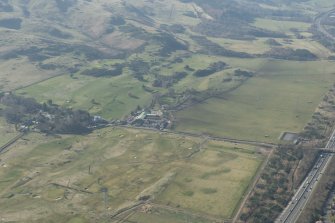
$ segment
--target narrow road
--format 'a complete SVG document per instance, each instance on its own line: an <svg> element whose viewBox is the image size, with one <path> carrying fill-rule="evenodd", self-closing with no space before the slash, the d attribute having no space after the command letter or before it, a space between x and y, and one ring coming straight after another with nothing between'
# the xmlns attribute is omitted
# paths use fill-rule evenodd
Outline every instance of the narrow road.
<svg viewBox="0 0 335 223"><path fill-rule="evenodd" d="M161 130L150 128L144 127L140 127L125 125L115 125L109 124L109 126L122 127L120 128L137 129L142 130L153 131L163 133L173 134L182 136L186 136L200 138L207 138L208 140L219 141L235 143L240 144L244 144L248 145L259 146L263 148L272 149L277 147L278 145L277 144L259 141L247 140L230 138L228 137L219 137L206 134L196 133L178 131L168 130Z"/></svg>
<svg viewBox="0 0 335 223"><path fill-rule="evenodd" d="M15 142L25 135L25 133L21 133L15 137L8 142L2 146L0 146L0 154L4 153L8 147L15 143Z"/></svg>
<svg viewBox="0 0 335 223"><path fill-rule="evenodd" d="M276 223L293 223L297 221L302 211L310 199L312 195L314 190L317 186L320 178L321 178L323 173L327 168L332 160L333 156L333 153L322 153L313 167L313 168L308 175L299 188L296 192L292 199L279 217L276 221ZM335 130L334 130L325 148L335 152Z"/></svg>
<svg viewBox="0 0 335 223"><path fill-rule="evenodd" d="M335 36L328 32L326 28L324 26L325 22L324 22L331 14L335 13L335 8L324 13L320 14L315 18L314 23L314 24L319 32L323 34L324 36L333 41L335 41Z"/></svg>

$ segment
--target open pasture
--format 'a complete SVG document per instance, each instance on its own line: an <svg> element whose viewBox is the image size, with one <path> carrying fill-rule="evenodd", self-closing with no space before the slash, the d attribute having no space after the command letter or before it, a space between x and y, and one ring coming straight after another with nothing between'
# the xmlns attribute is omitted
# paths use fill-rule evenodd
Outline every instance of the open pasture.
<svg viewBox="0 0 335 223"><path fill-rule="evenodd" d="M217 215L222 218L227 218L238 205L241 198L263 159L252 147L243 147L215 142L204 142L200 139L181 136L115 128L109 128L96 131L88 136L73 136L47 137L34 133L29 134L17 143L6 153L2 155L0 165L0 203L2 218L7 221L66 222L99 222L123 207L131 207L143 196L149 196L154 203L171 204L171 209L176 204L180 204L180 209L194 213L201 211L205 216ZM208 201L206 205L201 206L197 202ZM218 202L215 208L212 202ZM223 198L218 201L218 195ZM189 194L192 189L194 194ZM152 215L150 219L156 216Z"/></svg>
<svg viewBox="0 0 335 223"><path fill-rule="evenodd" d="M254 59L248 60L232 59L228 58L224 60L232 65L257 71L258 75L252 78L239 88L230 93L218 98L213 98L177 113L177 124L176 129L183 131L202 132L215 135L243 139L277 142L282 131L300 132L304 126L310 119L314 111L324 95L335 80L334 69L334 64L326 61L304 62L296 62L277 60Z"/></svg>
<svg viewBox="0 0 335 223"><path fill-rule="evenodd" d="M248 149L239 149L232 147L227 147L219 143L210 142L206 145L205 150L195 157L189 165L185 165L164 192L158 198L158 202L168 205L172 205L199 213L215 216L227 219L233 216L235 208L237 207L242 196L246 190L255 173L261 161L260 156ZM251 169L255 171L250 172Z"/></svg>
<svg viewBox="0 0 335 223"><path fill-rule="evenodd" d="M256 19L255 23L253 24L257 27L270 30L272 31L279 32L286 34L290 34L292 33L292 29L296 29L299 31L304 32L308 30L310 28L311 24L303 22L291 21L280 21L268 19Z"/></svg>
<svg viewBox="0 0 335 223"><path fill-rule="evenodd" d="M15 126L7 123L4 118L0 117L0 133L1 137L0 138L0 146L3 145L8 142L18 134L15 129Z"/></svg>
<svg viewBox="0 0 335 223"><path fill-rule="evenodd" d="M90 112L90 113L100 115L107 119L113 119L120 118L129 113L137 107L137 105L143 106L149 104L152 98L151 94L147 92L142 88L142 84L127 74L116 77L104 77L98 78L79 75L72 77L65 75L51 79L18 91L19 94L25 95L36 98L39 102L46 102L50 99L56 104L79 109L84 109Z"/></svg>
<svg viewBox="0 0 335 223"><path fill-rule="evenodd" d="M56 71L48 71L39 69L36 65L29 63L27 59L10 59L12 60L0 61L0 67L1 71L0 76L0 91L11 91L15 89L29 85L54 76L55 75L60 74Z"/></svg>

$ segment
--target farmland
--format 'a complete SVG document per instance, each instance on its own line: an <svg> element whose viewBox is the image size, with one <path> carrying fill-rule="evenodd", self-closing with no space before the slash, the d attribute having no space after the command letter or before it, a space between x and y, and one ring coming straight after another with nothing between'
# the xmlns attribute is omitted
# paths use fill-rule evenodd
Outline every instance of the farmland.
<svg viewBox="0 0 335 223"><path fill-rule="evenodd" d="M196 157L192 163L184 168L162 194L157 201L167 204L173 203L178 206L192 210L197 213L201 212L217 216L228 218L233 216L234 211L238 204L241 194L243 194L247 188L249 183L253 176L248 169L256 170L259 165L259 158L253 151L240 149L236 154L233 148L226 148L221 145L214 143L209 143L207 148L201 155L201 157Z"/></svg>
<svg viewBox="0 0 335 223"><path fill-rule="evenodd" d="M201 223L218 222L234 218L239 210L262 208L254 199L251 206L241 207L248 195L253 195L251 185L257 177L270 176L271 185L262 185L262 191L270 191L269 198L276 206L275 194L287 191L271 178L278 173L281 185L291 185L285 178L291 175L293 166L306 154L298 149L294 162L288 164L282 155L294 146L286 142L287 148L279 151L276 146L268 148L210 140L206 135L230 138L234 142L254 141L259 146L264 141L282 146L279 137L284 132L300 133L306 125L311 129L318 127L321 136L326 132L324 127L317 125L321 115L314 113L335 82L334 52L318 39L312 23L316 15L332 6L331 0L282 0L273 1L255 0L250 1L230 0L209 1L203 0L127 0L92 0L44 1L4 0L0 5L0 140L2 146L21 131L28 132L0 156L0 221L11 222L121 222L125 220L132 222L182 223L191 222ZM75 130L85 126L87 135L73 135L55 130L63 130L62 126ZM275 162L270 163L271 168L260 168L267 155L279 152ZM323 118L326 125L330 119ZM275 207L278 213L281 205ZM307 167L298 170L303 172Z"/></svg>
<svg viewBox="0 0 335 223"><path fill-rule="evenodd" d="M276 142L282 131L299 132L310 119L315 109L324 95L331 86L335 79L333 63L319 61L313 62L266 61L251 63L251 61L243 63L243 60L236 61L230 60L230 64L242 65L258 70L259 75L251 79L238 89L220 98L214 98L190 108L177 113L177 130L203 132L221 136L249 139L256 139L262 141ZM259 67L255 67L258 63Z"/></svg>
<svg viewBox="0 0 335 223"><path fill-rule="evenodd" d="M28 63L28 61L24 59L18 60L11 60L4 62L0 64L0 68L2 72L0 76L0 82L1 80L0 89L2 91L6 91L11 90L32 84L45 79L55 76L60 73L52 71L44 71L39 69L33 65Z"/></svg>
<svg viewBox="0 0 335 223"><path fill-rule="evenodd" d="M6 122L3 118L0 118L0 135L1 133L0 144L2 145L6 143L11 139L15 137L17 134L17 133L14 126L7 123Z"/></svg>
<svg viewBox="0 0 335 223"><path fill-rule="evenodd" d="M132 130L109 128L97 131L87 136L61 136L61 138L47 137L37 134L29 134L16 144L2 157L0 173L1 179L0 185L1 191L0 203L2 218L11 221L19 221L28 219L42 221L58 221L69 222L76 218L88 221L103 219L105 215L105 205L107 205L107 213L111 214L121 207L132 205L140 194L150 194L154 203L160 203L183 210L203 211L209 216L215 216L221 218L229 218L235 209L263 159L263 155L259 154L255 148L224 143L214 142L204 142L200 139ZM105 204L101 188L107 188ZM189 187L194 190L190 196ZM211 201L207 204L203 203L204 200ZM162 180L166 180L164 184L159 184ZM17 211L13 212L14 206ZM154 215L147 218L154 218ZM207 188L209 184L212 188Z"/></svg>
<svg viewBox="0 0 335 223"><path fill-rule="evenodd" d="M81 76L73 78L67 75L63 75L40 83L18 91L21 94L36 98L39 102L45 102L50 99L55 103L61 105L68 107L78 108L87 110L94 114L101 115L109 119L116 118L120 118L129 113L136 108L137 105L143 106L149 104L151 101L151 94L150 94L142 89L142 84L133 79L129 75L120 77L108 78L96 78ZM130 94L136 95L136 98L128 96Z"/></svg>
<svg viewBox="0 0 335 223"><path fill-rule="evenodd" d="M279 21L267 19L257 19L255 23L254 24L255 26L265 28L274 31L279 31L285 33L292 34L292 29L296 29L300 31L301 32L307 32L309 27L310 27L310 24L308 23L303 22Z"/></svg>

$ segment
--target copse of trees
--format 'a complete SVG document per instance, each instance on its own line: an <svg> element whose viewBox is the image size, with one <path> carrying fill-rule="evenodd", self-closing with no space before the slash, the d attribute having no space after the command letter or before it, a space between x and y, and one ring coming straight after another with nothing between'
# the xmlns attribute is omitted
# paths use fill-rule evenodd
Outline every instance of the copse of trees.
<svg viewBox="0 0 335 223"><path fill-rule="evenodd" d="M79 110L74 110L54 105L51 100L47 103L40 104L31 98L27 98L11 94L1 96L1 102L5 107L0 114L5 117L5 118L8 123L19 125L30 126L35 125L36 128L45 133L75 134L85 134L91 132L91 126L95 125L93 119L87 111Z"/></svg>
<svg viewBox="0 0 335 223"><path fill-rule="evenodd" d="M233 50L229 50L216 43L215 43L203 36L192 36L191 38L203 48L199 51L202 53L210 55L214 55L231 57L244 58L249 58L253 57L253 56L247 53L234 51Z"/></svg>
<svg viewBox="0 0 335 223"><path fill-rule="evenodd" d="M242 69L238 69L234 71L234 75L237 76L249 77L253 77L255 74L253 72L249 71L241 70Z"/></svg>
<svg viewBox="0 0 335 223"><path fill-rule="evenodd" d="M153 37L153 41L156 42L161 45L161 49L159 51L159 55L163 57L165 57L178 50L188 50L188 46L184 43L178 40L172 35L168 33L164 32L161 33Z"/></svg>
<svg viewBox="0 0 335 223"><path fill-rule="evenodd" d="M197 77L203 77L208 76L217 72L224 70L227 66L226 62L220 61L218 62L217 62L210 64L208 68L195 71L193 75Z"/></svg>
<svg viewBox="0 0 335 223"><path fill-rule="evenodd" d="M134 77L137 79L141 81L145 81L144 80L143 76L148 74L150 70L150 63L146 62L141 59L136 59L131 61L127 64L129 68L132 72Z"/></svg>
<svg viewBox="0 0 335 223"><path fill-rule="evenodd" d="M67 109L56 107L52 112L53 120L40 114L37 118L38 122L37 128L41 131L47 133L71 134L86 134L92 131L89 127L92 123L92 119L89 113L85 111L81 110L75 110Z"/></svg>
<svg viewBox="0 0 335 223"><path fill-rule="evenodd" d="M188 74L187 72L176 72L172 75L168 76L160 75L156 75L156 79L154 80L153 85L155 87L166 87L164 88L170 87L174 84L179 82L181 80L185 78Z"/></svg>
<svg viewBox="0 0 335 223"><path fill-rule="evenodd" d="M272 58L289 60L305 61L316 60L318 57L307 49L297 49L285 48L275 47L269 51L265 53L265 56L274 57Z"/></svg>
<svg viewBox="0 0 335 223"><path fill-rule="evenodd" d="M297 163L304 162L305 157L301 148L295 148L292 146L279 146L281 147L275 150L265 169L259 179L256 186L253 191L251 196L247 202L243 213L241 214L240 219L243 222L261 222L272 223L281 212L288 202L294 193L292 186L292 180L291 176L296 167Z"/></svg>
<svg viewBox="0 0 335 223"><path fill-rule="evenodd" d="M109 76L118 76L122 74L124 66L126 65L122 64L114 64L112 68L106 69L108 68L94 68L85 70L80 73L83 75L92 76L96 77Z"/></svg>
<svg viewBox="0 0 335 223"><path fill-rule="evenodd" d="M6 119L8 123L15 124L24 121L25 115L25 114L29 114L36 113L40 110L42 106L33 99L31 98L25 98L10 94L11 95L3 95L1 98L1 103L7 107L1 112Z"/></svg>

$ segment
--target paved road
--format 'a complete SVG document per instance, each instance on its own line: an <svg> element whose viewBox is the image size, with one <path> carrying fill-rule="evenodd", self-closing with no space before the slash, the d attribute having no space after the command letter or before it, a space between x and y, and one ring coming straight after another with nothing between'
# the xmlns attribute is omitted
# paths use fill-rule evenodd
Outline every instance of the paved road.
<svg viewBox="0 0 335 223"><path fill-rule="evenodd" d="M15 143L15 142L21 138L25 135L25 133L21 133L15 137L8 142L2 146L0 146L0 154L4 153L8 147Z"/></svg>
<svg viewBox="0 0 335 223"><path fill-rule="evenodd" d="M332 159L333 154L332 154L335 150L335 130L334 130L324 150L329 150L331 153L323 152L318 159L312 170L311 170L309 174L296 192L294 196L280 216L277 218L276 223L293 223L297 221L302 211L306 205L312 194L314 189L317 185L320 178L328 166ZM335 36L328 32L324 25L324 21L331 15L335 12L335 8L319 15L315 18L314 23L318 31L331 40L335 41Z"/></svg>
<svg viewBox="0 0 335 223"><path fill-rule="evenodd" d="M318 31L328 38L329 39L335 41L335 36L328 32L326 28L325 28L323 24L324 24L324 20L328 18L331 14L335 13L335 8L319 15L315 18L314 23Z"/></svg>
<svg viewBox="0 0 335 223"><path fill-rule="evenodd" d="M332 159L333 155L332 153L322 153L315 164L313 168L308 175L304 181L296 192L294 196L285 209L275 222L278 223L292 223L296 222L311 196L314 189L317 185L321 176L328 166ZM335 130L334 130L325 148L335 152Z"/></svg>

